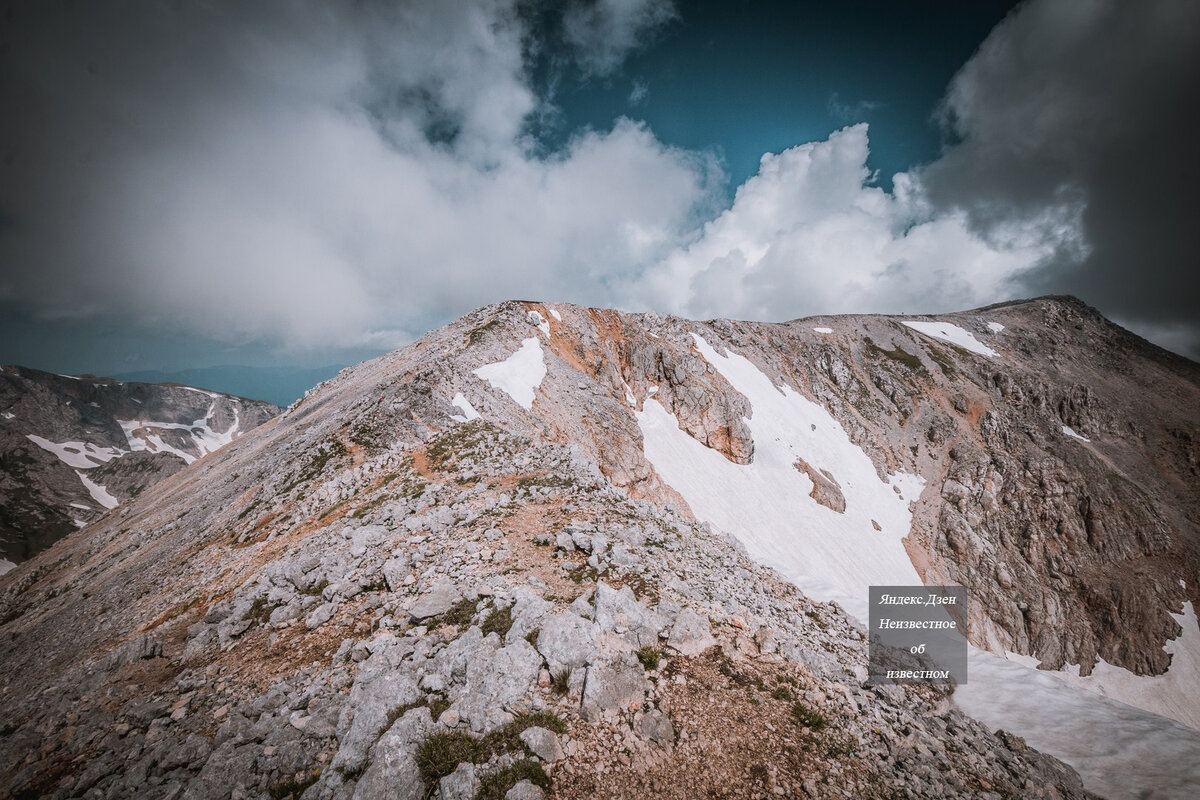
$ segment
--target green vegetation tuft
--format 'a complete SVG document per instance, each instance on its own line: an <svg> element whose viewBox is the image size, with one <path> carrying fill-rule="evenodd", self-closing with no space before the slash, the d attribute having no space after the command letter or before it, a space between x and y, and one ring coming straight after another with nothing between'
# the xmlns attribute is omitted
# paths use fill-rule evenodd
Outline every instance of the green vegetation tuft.
<svg viewBox="0 0 1200 800"><path fill-rule="evenodd" d="M305 791L317 782L322 771L318 768L307 772L297 773L293 778L271 785L268 789L268 796L274 800L298 800Z"/></svg>
<svg viewBox="0 0 1200 800"><path fill-rule="evenodd" d="M539 763L530 759L526 759L514 763L502 769L484 776L481 780L480 786L476 796L476 800L502 800L510 789L522 780L527 780L543 789L549 789L549 779L544 770Z"/></svg>
<svg viewBox="0 0 1200 800"><path fill-rule="evenodd" d="M497 633L501 638L505 637L511 628L513 621L510 607L492 608L480 626L484 637L492 633Z"/></svg>
<svg viewBox="0 0 1200 800"><path fill-rule="evenodd" d="M828 726L829 722L827 718L818 711L809 707L798 701L793 704L792 711L792 716L800 725L815 731L820 730Z"/></svg>
<svg viewBox="0 0 1200 800"><path fill-rule="evenodd" d="M450 774L462 763L473 763L479 758L479 742L467 733L459 730L435 731L419 745L416 755L416 762L422 778L427 784L431 784L443 777Z"/></svg>
<svg viewBox="0 0 1200 800"><path fill-rule="evenodd" d="M636 654L639 661L646 670L654 670L658 668L660 661L660 653L658 649L651 646L646 646L639 649Z"/></svg>

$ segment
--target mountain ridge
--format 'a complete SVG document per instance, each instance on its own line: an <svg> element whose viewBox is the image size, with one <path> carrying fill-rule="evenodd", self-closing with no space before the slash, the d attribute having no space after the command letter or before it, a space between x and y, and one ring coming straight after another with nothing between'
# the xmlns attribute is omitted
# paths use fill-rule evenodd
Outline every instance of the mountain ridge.
<svg viewBox="0 0 1200 800"><path fill-rule="evenodd" d="M116 796L139 774L197 796L219 796L240 784L253 797L286 780L308 780L305 797L370 796L366 787L417 779L412 759L424 737L440 731L484 735L532 708L568 715L567 762L538 757L563 795L633 791L639 771L676 776L693 751L660 735L665 717L732 747L708 716L673 688L678 674L736 705L757 696L775 730L787 716L787 692L828 720L857 756L805 725L788 729L804 757L761 751L775 774L755 772L753 751L731 760L743 785L810 793L905 791L929 797L981 791L1004 774L920 752L897 738L872 739L863 722L903 720L939 742L950 728L971 733L961 745L990 765L1029 751L916 690L862 685L863 633L848 616L788 589L821 590L785 560L810 547L839 547L806 520L832 520L931 581L961 582L973 590L972 640L993 649L1036 652L1046 667L1106 662L1169 677L1180 660L1155 655L1185 632L1172 616L1196 601L1195 386L1163 370L1102 351L1106 335L1070 304L1039 299L1017 308L914 317L936 325L930 333L881 317L817 318L789 323L693 322L665 316L515 301L483 307L395 352L352 367L310 391L278 418L160 484L143 497L0 579L0 630L21 660L3 659L6 697L41 697L47 709L23 701L4 710L13 733L0 750L0 774L60 794L97 789ZM781 559L765 572L753 532L705 519L728 487L680 482L660 454L697 446L714 458L713 474L768 468L764 460L795 452L810 469L784 463L771 476L792 487L765 502ZM120 718L147 753L135 773L113 764L131 745L113 739L85 757L86 736L59 731L47 759L22 764L18 747L49 714L84 702L89 726ZM427 704L361 728L376 681L409 682ZM1067 772L1023 760L1011 791L1082 797ZM813 418L813 439L799 427L777 446L764 427L772 393ZM102 715L85 697L148 670L141 682L157 707L143 711L119 691ZM529 682L497 686L455 660L468 651L489 664L507 663ZM886 517L872 519L862 504L875 483L900 494ZM461 766L479 780L506 768L503 754ZM75 620L84 590L99 614L50 633L49 619ZM834 476L845 505L816 497L822 468ZM1137 406L1126 397L1128 375L1159 390ZM667 672L637 664L642 646L663 651ZM44 694L46 676L62 673L83 688ZM489 639L490 615L508 611L515 628ZM623 761L593 742L609 734L626 743ZM569 663L582 674L556 695L557 670ZM893 771L907 757L924 765L921 776ZM615 783L586 777L596 764L613 773ZM524 636L562 625L562 640ZM840 455L861 452L861 477ZM466 600L455 621L429 624ZM710 789L734 778L704 771ZM1121 780L1146 780L1135 764Z"/></svg>

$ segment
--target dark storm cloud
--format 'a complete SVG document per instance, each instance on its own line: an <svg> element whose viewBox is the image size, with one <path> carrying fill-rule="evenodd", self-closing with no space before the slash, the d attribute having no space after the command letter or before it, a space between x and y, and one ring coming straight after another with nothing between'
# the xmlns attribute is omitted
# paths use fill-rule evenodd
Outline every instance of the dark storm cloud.
<svg viewBox="0 0 1200 800"><path fill-rule="evenodd" d="M1049 207L1080 205L1086 253L1064 252L1047 267L1027 273L1021 282L1028 293L1069 292L1082 296L1107 313L1156 340L1197 357L1200 351L1200 280L1196 257L1200 249L1200 162L1196 147L1196 125L1200 112L1200 4L1179 0L1130 3L1098 0L1033 0L1019 7L997 27L952 82L944 102L945 119L958 142L920 175L935 204L968 208L977 226L986 231L999 221L1035 219Z"/></svg>

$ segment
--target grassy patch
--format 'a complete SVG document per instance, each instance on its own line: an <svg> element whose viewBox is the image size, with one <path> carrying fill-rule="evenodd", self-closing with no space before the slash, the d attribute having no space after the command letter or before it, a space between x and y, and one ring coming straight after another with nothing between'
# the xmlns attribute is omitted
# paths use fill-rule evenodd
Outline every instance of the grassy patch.
<svg viewBox="0 0 1200 800"><path fill-rule="evenodd" d="M525 759L483 777L475 800L502 800L510 789L522 780L527 780L543 789L549 789L549 779L542 767L536 761Z"/></svg>
<svg viewBox="0 0 1200 800"><path fill-rule="evenodd" d="M260 596L255 598L250 607L243 615L242 619L261 623L265 623L269 618L272 612L283 604L277 603L269 604L266 596Z"/></svg>
<svg viewBox="0 0 1200 800"><path fill-rule="evenodd" d="M478 740L463 731L455 730L435 731L419 745L416 755L416 763L423 779L427 784L431 784L443 777L450 774L462 763L475 763L480 752Z"/></svg>
<svg viewBox="0 0 1200 800"><path fill-rule="evenodd" d="M320 596L329 585L329 580L323 579L311 587L298 590L300 594L308 596Z"/></svg>
<svg viewBox="0 0 1200 800"><path fill-rule="evenodd" d="M474 618L476 611L476 602L464 597L453 605L448 611L430 621L430 628L439 625L450 625L461 626L468 625Z"/></svg>
<svg viewBox="0 0 1200 800"><path fill-rule="evenodd" d="M827 718L818 711L809 707L798 701L792 705L792 716L795 721L802 726L815 731L823 729L828 726L829 722Z"/></svg>
<svg viewBox="0 0 1200 800"><path fill-rule="evenodd" d="M870 353L881 355L915 372L926 372L924 365L916 355L909 353L897 345L894 350L886 350L875 344L870 337L864 337L864 341Z"/></svg>
<svg viewBox="0 0 1200 800"><path fill-rule="evenodd" d="M481 624L481 629L484 637L492 633L497 633L501 638L505 637L511 628L513 621L510 607L492 608Z"/></svg>
<svg viewBox="0 0 1200 800"><path fill-rule="evenodd" d="M648 670L654 670L658 668L661 656L659 650L651 646L647 646L640 648L637 652L637 658L644 668Z"/></svg>
<svg viewBox="0 0 1200 800"><path fill-rule="evenodd" d="M268 789L268 796L274 800L297 800L310 787L316 783L320 776L321 770L317 768L308 772L296 774L293 778L271 785Z"/></svg>

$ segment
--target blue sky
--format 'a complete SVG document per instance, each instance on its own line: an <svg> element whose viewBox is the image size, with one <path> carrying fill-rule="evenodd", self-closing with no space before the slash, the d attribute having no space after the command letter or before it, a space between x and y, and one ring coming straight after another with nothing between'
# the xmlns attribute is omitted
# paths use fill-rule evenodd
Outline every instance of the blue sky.
<svg viewBox="0 0 1200 800"><path fill-rule="evenodd" d="M1199 115L1200 6L1163 0L1134 4L1087 0L1003 2L670 2L663 0L301 2L179 4L15 0L8 3L0 68L0 361L57 371L108 374L229 364L314 366L355 361L397 346L484 303L520 296L680 314L778 320L819 313L934 313L1045 293L1069 291L1159 344L1195 356L1200 351L1194 262L1197 170L1188 121Z"/></svg>

